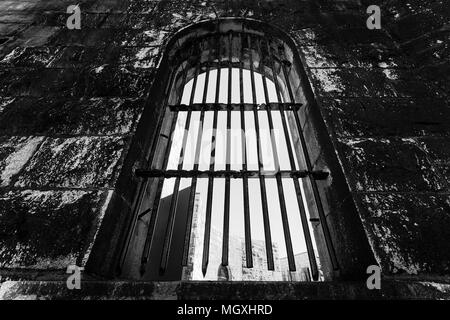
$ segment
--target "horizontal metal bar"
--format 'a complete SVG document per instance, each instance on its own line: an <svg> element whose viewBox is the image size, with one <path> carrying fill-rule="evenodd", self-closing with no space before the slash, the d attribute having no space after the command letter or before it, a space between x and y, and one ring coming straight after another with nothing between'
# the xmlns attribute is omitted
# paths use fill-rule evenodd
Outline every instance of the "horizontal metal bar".
<svg viewBox="0 0 450 320"><path fill-rule="evenodd" d="M138 215L138 219L140 219L152 211L153 208L149 208L145 210Z"/></svg>
<svg viewBox="0 0 450 320"><path fill-rule="evenodd" d="M169 106L171 111L230 111L240 111L242 106L245 111L252 111L256 108L258 110L287 110L298 111L303 105L299 103L277 103L259 104L259 105L248 103L241 104L237 103L236 104L214 103L206 103L204 104L200 103L198 104L186 105L182 104L178 105L173 105Z"/></svg>
<svg viewBox="0 0 450 320"><path fill-rule="evenodd" d="M311 176L317 180L317 177L324 179L328 178L328 173L320 171L316 172L309 172L304 170L300 171L258 171L238 170L240 171L232 170L203 170L205 171L197 170L153 170L137 169L135 172L136 176L143 178L153 178L157 177L172 178L180 177L185 178L195 177L200 178L214 177L215 178L225 177L236 178L258 178L259 176L263 176L267 178L275 178L278 174L283 178L303 178L309 176Z"/></svg>

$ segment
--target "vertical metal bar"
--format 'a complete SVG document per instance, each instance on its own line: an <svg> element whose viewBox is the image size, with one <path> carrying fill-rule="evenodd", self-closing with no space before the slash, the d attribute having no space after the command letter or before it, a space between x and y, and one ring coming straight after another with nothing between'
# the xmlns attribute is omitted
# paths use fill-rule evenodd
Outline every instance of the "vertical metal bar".
<svg viewBox="0 0 450 320"><path fill-rule="evenodd" d="M256 102L256 95L254 74L253 59L252 55L251 38L248 34L248 45L250 52L249 56L250 60L250 69L252 86L253 108L254 119L255 123L255 127L257 142L257 149L259 172L259 179L260 183L261 195L263 214L263 221L265 233L265 239L266 249L268 268L270 270L274 270L273 252L271 235L269 218L267 198L265 180L265 178L262 173L263 169L263 166L261 150L261 142L259 128L259 124L257 107Z"/></svg>
<svg viewBox="0 0 450 320"><path fill-rule="evenodd" d="M177 177L175 181L169 212L169 215L165 233L163 248L161 255L160 267L159 274L164 274L167 267L172 239L177 206L181 177ZM177 170L182 170L184 161L185 152L190 125L192 111L188 109L182 140L182 144ZM195 69L195 72L189 100L189 105L192 105L194 98L196 90L199 69L198 65Z"/></svg>
<svg viewBox="0 0 450 320"><path fill-rule="evenodd" d="M141 259L140 273L143 274L145 273L146 266L148 259L150 253L152 240L155 226L156 218L158 211L162 191L164 182L164 178L160 177L158 182L158 186L150 220L146 238ZM178 118L178 112L176 112L171 125L170 136L165 152L162 169L167 169L168 162L173 141L174 137L175 128ZM188 68L188 64L187 62L185 68L183 71L183 76L181 91L179 96L176 103L180 106L182 98L187 75Z"/></svg>
<svg viewBox="0 0 450 320"><path fill-rule="evenodd" d="M210 63L211 65L210 57L211 59L210 51L211 53L211 46L210 48L211 43L209 43L208 46L209 46L208 61L206 62L205 81L203 94L202 99L202 103L205 104L206 102L209 85L210 70L211 68Z"/></svg>
<svg viewBox="0 0 450 320"><path fill-rule="evenodd" d="M309 173L309 178L312 188L313 193L321 224L324 233L324 237L325 241L332 265L333 269L335 270L339 269L339 267L331 237L323 207L320 197L320 195L317 184L313 176ZM310 160L304 135L302 126L297 111L293 111L298 132L308 172L312 173L312 165ZM281 61L282 68L291 101L291 102L295 103L295 99L293 94L285 64Z"/></svg>
<svg viewBox="0 0 450 320"><path fill-rule="evenodd" d="M229 56L228 79L228 99L227 118L227 122L226 127L227 133L226 140L227 138L226 147L226 170L229 171L231 170L231 115L232 81L232 66L231 62L232 58L232 33L230 33L228 37L229 43ZM228 174L225 178L225 192L224 207L223 230L222 253L222 266L228 266L229 244L229 231L230 209L230 177Z"/></svg>
<svg viewBox="0 0 450 320"><path fill-rule="evenodd" d="M307 215L305 210L303 201L303 197L299 183L298 178L293 178L294 186L297 198L297 201L299 209L303 232L306 244L311 271L313 280L318 280L318 269L315 255L312 241L310 231L308 225Z"/></svg>
<svg viewBox="0 0 450 320"><path fill-rule="evenodd" d="M180 185L181 177L176 177L175 183L171 201L168 220L166 228L163 248L161 257L160 268L160 273L164 274L167 267L172 239L173 232L176 212L177 205ZM177 170L182 170L184 160L184 156L190 124L191 115L192 111L189 109L187 116L184 131L183 133L182 146L180 153L180 158Z"/></svg>
<svg viewBox="0 0 450 320"><path fill-rule="evenodd" d="M253 266L252 246L251 233L251 225L250 214L249 201L248 180L248 176L243 176L242 180L243 182L243 190L244 212L244 226L245 234L246 256L246 264L247 268L252 268ZM240 54L240 62L241 66L239 70L240 92L240 101L241 105L240 109L241 131L242 159L242 170L247 172L246 145L245 123L244 102L244 92L243 79L244 57L244 41L242 34L240 36L241 53Z"/></svg>
<svg viewBox="0 0 450 320"><path fill-rule="evenodd" d="M268 63L272 64L270 66L272 70L273 81L275 86L277 97L278 102L281 104L283 101L281 94L281 89L278 82L277 75L275 67L274 58L271 53L271 50L270 45L268 40L266 44L267 46L267 51L269 56L268 58L270 62ZM292 169L293 170L295 169L295 165Z"/></svg>
<svg viewBox="0 0 450 320"><path fill-rule="evenodd" d="M257 101L256 96L255 79L254 75L253 56L251 37L250 35L247 35L248 48L249 52L249 57L250 73L251 79L252 97L252 101L253 105L256 105Z"/></svg>
<svg viewBox="0 0 450 320"><path fill-rule="evenodd" d="M141 182L139 187L137 199L135 201L133 207L133 220L127 230L125 243L121 250L121 257L119 265L121 269L125 261L128 252L132 237L135 231L136 226L138 219L139 211L141 208L144 197L145 190L147 189L149 182L148 178L147 180ZM172 87L176 73L174 70L171 70L168 84L165 90L165 97L163 106L167 105L169 97L169 91ZM162 117L160 116L156 132L160 132L166 111L165 108L162 108ZM157 147L160 136L153 142L150 154L153 155Z"/></svg>
<svg viewBox="0 0 450 320"><path fill-rule="evenodd" d="M187 217L187 222L185 231L185 235L183 255L182 265L187 267L188 261L189 248L193 214L195 199L198 178L195 175L192 179L190 192L189 199ZM196 147L195 154L194 166L193 170L198 172L199 166L202 139L203 135L203 129L205 112L203 108L202 109L200 115L199 125L197 135ZM202 102L204 104L206 103L207 93L209 85L210 67L210 55L208 55L208 60L206 64L205 81Z"/></svg>
<svg viewBox="0 0 450 320"><path fill-rule="evenodd" d="M276 176L277 186L279 197L280 208L286 246L290 271L295 271L295 262L293 253L292 242L290 232L289 224L286 207L286 199L285 199L283 187L281 175L279 171L277 171ZM271 130L271 142L276 165L277 168L279 168L277 153L273 131L273 122L270 110L267 110L270 132Z"/></svg>
<svg viewBox="0 0 450 320"><path fill-rule="evenodd" d="M193 103L194 98L197 84L198 76L199 72L199 68L197 65L196 70L194 76L192 88L189 101L189 102L190 107Z"/></svg>
<svg viewBox="0 0 450 320"><path fill-rule="evenodd" d="M295 190L302 224L303 234L305 239L312 276L313 280L318 280L318 269L310 232L308 225L309 225L303 201L303 197L299 183L298 178L292 178ZM290 142L289 133L284 107L281 104L282 101L281 92L277 79L277 75L273 58L271 55L270 50L269 42L267 42L267 48L272 71L273 75L273 81L275 85L277 97L280 104L280 111L282 123L284 134L286 141L287 147L291 170L295 170L296 168L293 150Z"/></svg>
<svg viewBox="0 0 450 320"><path fill-rule="evenodd" d="M279 174L280 167L277 148L271 111L269 107L266 110L268 118L271 142L275 166L276 178L282 222L287 253L289 268L290 271L296 271L291 237L288 218L287 213L284 193L281 175ZM260 72L262 76L264 92L267 105L269 101L267 85L267 81L266 77L264 73L263 59L261 59L259 64L260 68ZM262 51L258 41L258 46L260 53L260 57L262 58Z"/></svg>
<svg viewBox="0 0 450 320"><path fill-rule="evenodd" d="M141 259L141 265L140 270L141 274L145 274L145 267L149 257L156 219L157 214L164 182L164 177L159 178L157 190L151 216L148 227L147 234L145 242ZM178 119L178 112L176 112L173 118L171 126L171 135L166 148L162 167L163 169L167 167L168 161L173 140L174 136L175 127Z"/></svg>
<svg viewBox="0 0 450 320"><path fill-rule="evenodd" d="M214 177L210 176L208 180L208 185L207 204L206 211L205 228L203 248L202 267L202 272L204 276L206 275L209 259L210 240L211 228L212 203L213 197ZM213 126L211 141L211 146L210 171L214 171L215 153L215 143L216 139L217 123L218 111L214 109ZM219 96L221 70L220 69L220 40L221 42L220 35L217 38L218 41L217 46L218 46L217 51L217 73L216 90L215 103L218 104Z"/></svg>
<svg viewBox="0 0 450 320"><path fill-rule="evenodd" d="M192 225L193 211L194 207L197 184L197 175L192 178L190 193L189 197L188 212L187 223L186 227L185 236L183 256L183 263L182 261L183 266L187 266L189 249L190 237ZM199 158L201 149L201 145L203 130L205 112L206 111L202 110L200 116L197 138L195 154L194 166L193 170L197 171L199 167Z"/></svg>
<svg viewBox="0 0 450 320"><path fill-rule="evenodd" d="M207 205L206 210L205 229L203 251L202 268L202 272L204 276L206 275L209 259L210 239L211 227L212 205L213 195L214 179L211 175L208 180L208 184ZM212 151L211 149L210 171L214 171L215 146L217 123L218 111L214 110L213 126L211 144Z"/></svg>

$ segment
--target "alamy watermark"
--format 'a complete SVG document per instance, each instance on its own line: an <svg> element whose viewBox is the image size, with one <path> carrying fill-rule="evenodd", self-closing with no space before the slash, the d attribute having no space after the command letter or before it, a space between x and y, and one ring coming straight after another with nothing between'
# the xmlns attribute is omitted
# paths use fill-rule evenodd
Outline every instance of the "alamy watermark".
<svg viewBox="0 0 450 320"><path fill-rule="evenodd" d="M367 8L366 13L370 15L366 21L366 25L369 30L377 30L381 29L381 10L379 6L375 5L371 5Z"/></svg>
<svg viewBox="0 0 450 320"><path fill-rule="evenodd" d="M292 149L292 143L289 137L286 137L283 130L279 128L273 128L263 127L259 129L259 140L255 128L237 129L215 128L206 128L202 129L200 145L201 152L197 155L199 167L207 167L211 162L218 166L225 166L227 155L227 139L230 139L231 150L229 155L232 166L240 166L244 160L248 167L257 169L260 162L264 167L262 174L270 174L274 171L290 167L287 148L289 143ZM184 125L178 124L172 136L172 150L169 159L168 168L175 169L179 163L184 163L188 166L194 164L197 144L197 137L189 130L183 129ZM247 151L243 156L242 152L242 143L246 146ZM180 152L183 147L183 136L186 139L184 149ZM277 156L274 152L273 143L277 150ZM283 168L276 168L277 163ZM241 159L245 155L245 160Z"/></svg>
<svg viewBox="0 0 450 320"><path fill-rule="evenodd" d="M66 12L67 14L71 14L67 19L66 25L69 30L73 30L75 29L80 30L81 28L81 10L79 6L80 5L70 5L69 7L68 5Z"/></svg>
<svg viewBox="0 0 450 320"><path fill-rule="evenodd" d="M67 267L66 273L71 274L67 279L66 284L68 289L71 290L75 290L73 289L80 290L81 288L81 273L84 269L83 267L79 267L75 265L71 265Z"/></svg>
<svg viewBox="0 0 450 320"><path fill-rule="evenodd" d="M381 269L379 266L375 265L371 265L367 268L366 273L370 275L366 282L367 288L370 290L376 289L379 290L381 289Z"/></svg>
<svg viewBox="0 0 450 320"><path fill-rule="evenodd" d="M69 5L67 8L66 13L71 15L67 18L66 25L69 30L81 30L81 11L80 7L77 3L76 5ZM377 5L371 5L366 8L366 13L371 15L366 19L366 25L369 30L377 30L381 29L381 8Z"/></svg>

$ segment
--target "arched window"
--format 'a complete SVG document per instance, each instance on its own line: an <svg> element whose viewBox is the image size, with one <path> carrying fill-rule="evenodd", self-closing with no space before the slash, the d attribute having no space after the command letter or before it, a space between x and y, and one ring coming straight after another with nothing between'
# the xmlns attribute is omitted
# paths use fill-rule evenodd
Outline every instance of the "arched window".
<svg viewBox="0 0 450 320"><path fill-rule="evenodd" d="M151 280L221 280L314 281L326 279L327 271L338 267L316 180L326 178L326 173L312 171L300 115L305 99L293 52L286 43L267 34L225 23L212 32L203 31L181 37L169 54L171 69L165 99L161 107L162 115L148 167L137 170L137 175L145 180L136 209L136 217L123 254L122 271L124 277Z"/></svg>

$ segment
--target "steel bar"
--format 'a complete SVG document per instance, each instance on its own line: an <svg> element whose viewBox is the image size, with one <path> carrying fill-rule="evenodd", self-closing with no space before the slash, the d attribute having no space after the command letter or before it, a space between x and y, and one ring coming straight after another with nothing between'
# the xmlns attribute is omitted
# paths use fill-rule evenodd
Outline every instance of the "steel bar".
<svg viewBox="0 0 450 320"><path fill-rule="evenodd" d="M248 36L248 47L249 49L251 82L252 90L252 95L254 107L253 110L255 125L256 136L257 140L257 145L258 165L260 173L259 177L261 194L263 219L264 228L268 270L274 270L274 264L272 243L270 226L268 208L265 180L265 176L261 173L263 170L263 166L261 150L261 143L259 127L258 112L256 104L256 97L255 82L252 53L251 40L250 36Z"/></svg>
<svg viewBox="0 0 450 320"><path fill-rule="evenodd" d="M318 280L318 268L315 255L307 217L302 194L298 179L293 178L294 187L302 225L303 235L305 240L312 277L313 280ZM293 148L291 145L290 136L284 108L281 106L280 111L283 129L286 140L287 147L291 170L296 170ZM270 60L273 77L273 83L274 81L278 102L282 102L283 100L277 77L274 60L271 56L271 50L268 41L267 44L267 48Z"/></svg>
<svg viewBox="0 0 450 320"><path fill-rule="evenodd" d="M176 176L171 201L166 228L164 235L163 250L162 248L160 263L159 273L164 274L166 270L168 262L173 232L174 225L177 206L178 200L179 190L181 178ZM184 157L184 151L186 147L187 140L190 123L190 120L192 112L187 110L187 116L185 121L185 125L184 129L182 133L182 146L180 151L177 169L181 171ZM196 68L194 79L190 94L189 103L192 103L195 93L198 72L198 68ZM186 64L186 69L184 70L183 81L184 84L186 81L188 71L188 67ZM180 104L183 94L182 92L179 98L179 102Z"/></svg>
<svg viewBox="0 0 450 320"><path fill-rule="evenodd" d="M225 182L224 215L223 219L222 260L222 266L228 266L229 244L229 235L230 213L230 176L225 177ZM227 109L226 138L226 169L227 171L231 170L231 109ZM228 104L231 105L232 93L232 69L231 64L228 69ZM231 63L232 57L232 33L230 33L228 37L229 43L229 60Z"/></svg>
<svg viewBox="0 0 450 320"><path fill-rule="evenodd" d="M187 222L185 232L185 236L182 263L183 267L188 265L188 260L190 240L194 207L195 201L197 182L198 177L193 175L191 182L191 186L188 205ZM198 171L199 167L202 137L203 137L203 129L205 113L205 110L201 110L200 112L199 127L198 125L197 137L194 162L193 171ZM206 101L208 88L209 86L210 69L209 65L206 69L205 76L204 89L202 99L203 105ZM208 54L208 61L211 57Z"/></svg>
<svg viewBox="0 0 450 320"><path fill-rule="evenodd" d="M315 255L307 217L303 201L303 197L299 183L298 178L293 178L293 180L296 196L302 224L303 234L305 241L307 249L309 262L311 269L312 276L313 280L318 280L318 269ZM286 141L289 159L291 168L295 168L295 162L292 148L289 139L289 133L285 114L284 110L280 110L283 128Z"/></svg>
<svg viewBox="0 0 450 320"><path fill-rule="evenodd" d="M211 228L212 204L213 197L214 177L213 175L210 175L208 181L208 185L207 202L206 211L205 228L203 248L202 267L202 272L205 277L209 261L210 238ZM211 142L211 149L210 172L214 172L215 145L217 126L217 122L218 112L214 110L213 125L212 135Z"/></svg>
<svg viewBox="0 0 450 320"><path fill-rule="evenodd" d="M249 196L248 177L243 175L242 180L243 186L243 190L244 224L245 236L246 258L246 264L247 268L252 268L253 266L252 241L251 236L251 222L250 217ZM240 108L241 132L242 158L242 171L247 171L247 164L246 137L245 115L244 98L243 72L244 64L244 51L243 38L240 34L241 53L240 51L240 66L239 70L240 100L241 105Z"/></svg>
<svg viewBox="0 0 450 320"><path fill-rule="evenodd" d="M167 267L169 257L169 253L172 240L173 231L178 200L179 190L180 185L181 177L176 177L174 188L172 196L171 203L169 211L168 222L166 228L165 236L160 265L160 273L164 274ZM185 129L183 133L182 146L180 153L180 158L178 166L178 170L181 170L183 165L183 160L184 150L186 146L188 133L190 124L191 114L189 110L186 119Z"/></svg>
<svg viewBox="0 0 450 320"><path fill-rule="evenodd" d="M209 260L210 239L211 229L212 203L213 197L214 177L210 176L208 180L208 184L207 203L206 210L205 229L203 245L202 270L203 275L205 276L207 271ZM214 171L215 155L215 148L217 129L217 125L218 111L216 110L213 117L213 125L211 141L210 171ZM215 97L215 101L217 104L219 99L220 87L221 69L217 68L216 92ZM217 60L220 61L220 37L218 37Z"/></svg>
<svg viewBox="0 0 450 320"><path fill-rule="evenodd" d="M142 213L138 213L141 208L144 197L145 191L148 187L149 181L146 181L140 181L138 189L137 196L134 201L133 206L133 215L132 220L126 232L126 239L124 244L121 250L121 255L119 265L120 270L123 266L128 252L132 237L134 233L136 228L137 222L141 217ZM173 69L171 69L168 83L165 89L165 98L164 105L166 105L169 99L169 91L172 87L176 73ZM151 149L149 155L154 154L161 136L159 134L158 138L153 141ZM160 132L162 125L165 112L163 111L157 126L156 132ZM143 212L152 212L152 208L148 208Z"/></svg>
<svg viewBox="0 0 450 320"><path fill-rule="evenodd" d="M168 220L166 228L164 240L162 254L161 252L160 271L159 269L160 274L164 274L166 270L169 259L169 255L172 239L176 213L181 177L176 177L170 206ZM191 119L192 111L188 110L184 130L182 134L182 146L180 151L178 164L177 169L178 171L183 169L184 159ZM193 83L190 94L189 103L192 104L193 102L196 90L198 75L199 71L196 67Z"/></svg>
<svg viewBox="0 0 450 320"><path fill-rule="evenodd" d="M208 57L206 62L200 61L196 63L191 92L186 104L181 104L188 74L188 63L184 66L181 84L181 93L169 102L177 100L174 105L168 105L168 97L164 104L173 114L170 125L170 134L158 136L168 140L162 156L162 167L139 169L135 171L136 176L144 179L139 187L143 195L149 178L154 178L157 183L153 205L139 213L143 196L138 197L131 227L134 231L137 219L146 214L150 213L147 233L141 257L141 274L146 273L146 266L152 247L157 217L161 215L160 200L166 179L175 178L174 188L171 200L163 241L159 272L163 275L168 267L177 212L177 205L181 179L192 178L188 204L183 248L182 265L188 266L190 241L198 178L208 178L206 212L203 239L202 272L205 277L208 268L211 238L214 180L219 177L225 179L221 266L229 266L230 217L231 203L231 179L242 179L245 243L246 267L253 268L249 189L248 179L257 178L259 182L268 270L275 270L274 257L268 201L266 179L276 179L281 217L289 267L290 272L296 270L291 234L287 210L286 197L282 179L292 179L297 199L303 233L307 249L312 278L318 281L319 273L309 223L315 219L308 220L299 178L309 178L319 218L315 220L321 224L326 245L333 269L337 270L339 267L316 180L328 179L329 173L322 171L313 171L302 126L298 112L303 104L296 103L293 89L289 77L288 62L281 59L279 73L277 73L274 54L267 38L251 34L231 31L226 34L214 34L216 42L211 41L217 48L217 58ZM240 112L242 158L242 170L231 170L231 129L232 111ZM219 112L226 112L226 153L225 170L216 170L215 162L218 119ZM248 170L247 159L246 122L246 112L252 112L255 126L258 170ZM193 111L200 111L200 117L194 157L193 170L183 170L184 160ZM213 112L210 161L208 170L199 170L199 164L206 112ZM280 113L290 166L290 170L281 170L279 152L276 142L273 117L276 112ZM168 170L168 162L172 151L175 128L179 119L179 112L187 112L181 143L180 156L176 170ZM265 170L261 131L265 129L260 110L267 114L271 148L275 166L274 170ZM248 48L252 103L244 103L244 80L243 71L246 65L244 50ZM291 140L290 129L298 132L300 144L305 160L304 170L298 170L295 157L295 147ZM206 71L203 95L201 103L194 103L200 70L206 67ZM213 103L206 103L211 72L214 67L218 71L215 86L215 98ZM228 92L226 103L219 103L219 98L223 94L221 86L221 72L223 68L228 69ZM239 103L233 103L233 68L239 68ZM272 78L265 72L271 69L277 97L276 102L270 102L267 78ZM257 89L261 88L260 82L256 83L255 72L259 72L262 78L262 86L265 103L258 105ZM233 62L233 40L241 40L240 62ZM221 40L230 47L228 60L221 57ZM287 89L283 98L278 75L283 76ZM292 112L296 129L289 127L287 111ZM130 242L131 235L122 251L121 261L122 265ZM170 75L170 86L172 88L176 73Z"/></svg>
<svg viewBox="0 0 450 320"><path fill-rule="evenodd" d="M193 214L197 184L197 180L199 176L194 176L193 174L192 179L188 207L188 212L187 223L186 227L184 244L183 259L183 263L182 261L183 266L187 266L188 262L188 258L190 238L192 223ZM205 112L201 111L197 136L196 148L195 153L194 167L192 172L198 171L199 165L199 159L200 155L203 130Z"/></svg>
<svg viewBox="0 0 450 320"><path fill-rule="evenodd" d="M149 223L147 234L145 242L141 259L141 265L140 270L141 274L145 274L145 269L148 259L150 252L151 246L155 225L159 204L164 182L164 177L160 177L158 183L156 194L151 217ZM168 144L166 148L163 163L163 171L167 166L169 157L175 129L178 118L178 112L173 117L171 127L171 139L169 139Z"/></svg>
<svg viewBox="0 0 450 320"><path fill-rule="evenodd" d="M309 178L313 193L313 194L321 224L323 230L324 238L330 258L332 266L334 270L338 270L339 266L332 241L326 218L320 196L316 180L312 175L309 175ZM302 126L299 117L298 112L293 112L298 133L305 160L305 163L308 171L312 172L312 165L310 160ZM288 71L286 69L286 65L282 62L280 62L282 66L284 76L288 90L291 101L295 101L295 98L293 94L289 79Z"/></svg>
<svg viewBox="0 0 450 320"><path fill-rule="evenodd" d="M157 189L156 196L153 207L152 214L150 220L147 234L145 242L141 259L141 265L140 270L141 274L144 274L149 255L150 254L151 246L158 210L159 204L164 182L164 178L160 178ZM167 170L168 161L169 161L170 152L172 148L173 141L176 124L178 120L178 113L176 112L173 118L171 126L170 134L171 136L166 147L162 168ZM185 83L186 81L188 69L188 64L185 65L182 76L182 83ZM183 93L183 89L182 89L177 100L177 104L181 104Z"/></svg>
<svg viewBox="0 0 450 320"><path fill-rule="evenodd" d="M294 271L296 270L291 237L288 218L286 206L286 200L285 198L281 175L277 173L281 170L280 169L279 159L275 136L272 115L271 110L266 109L268 120L270 133L270 137L275 167L277 187L282 221L283 229L288 261L290 271ZM261 59L259 64L260 68L260 72L262 76L263 86L266 104L269 102L268 90L267 85L267 81L266 77L264 73L263 66L264 59ZM259 41L258 46L261 57L262 57L262 52Z"/></svg>

